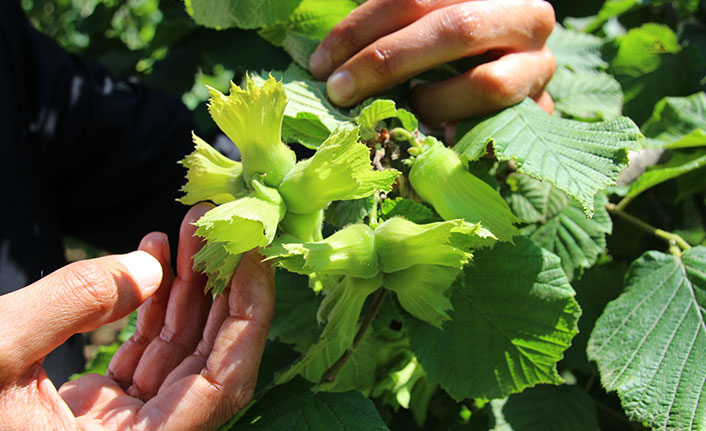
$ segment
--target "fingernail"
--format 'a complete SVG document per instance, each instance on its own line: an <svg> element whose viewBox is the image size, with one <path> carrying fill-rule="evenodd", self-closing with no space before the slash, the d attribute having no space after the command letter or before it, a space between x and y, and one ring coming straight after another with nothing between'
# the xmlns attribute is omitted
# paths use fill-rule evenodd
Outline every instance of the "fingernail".
<svg viewBox="0 0 706 431"><path fill-rule="evenodd" d="M318 76L325 75L329 72L332 67L332 61L330 53L327 49L323 48L319 48L311 55L309 63L309 67L313 74Z"/></svg>
<svg viewBox="0 0 706 431"><path fill-rule="evenodd" d="M352 99L355 94L355 87L351 73L345 70L334 73L327 81L327 92L330 99L337 105L345 105Z"/></svg>
<svg viewBox="0 0 706 431"><path fill-rule="evenodd" d="M116 260L124 266L141 289L150 294L158 288L162 279L162 267L158 260L148 253L143 251L135 251L124 255L118 256Z"/></svg>

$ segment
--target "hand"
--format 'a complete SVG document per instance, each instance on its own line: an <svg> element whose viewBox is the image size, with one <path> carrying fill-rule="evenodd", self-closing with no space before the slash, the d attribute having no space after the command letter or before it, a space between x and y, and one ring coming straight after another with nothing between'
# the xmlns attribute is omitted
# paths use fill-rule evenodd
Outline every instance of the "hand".
<svg viewBox="0 0 706 431"><path fill-rule="evenodd" d="M425 123L435 126L446 122L490 113L519 102L529 95L544 109L551 112L553 105L551 98L544 90L555 69L554 56L544 45L555 24L554 10L548 2L537 0L368 0L337 25L321 43L310 59L310 69L317 79L328 78L327 91L330 99L338 105L348 107L433 67L465 57L492 53L494 59L446 81L419 85L414 88L411 97L415 111Z"/></svg>
<svg viewBox="0 0 706 431"><path fill-rule="evenodd" d="M192 224L210 208L200 204L188 212L181 226L176 277L172 274L168 242L165 234L153 233L144 237L138 251L120 256L110 256L71 264L20 290L0 297L0 430L195 430L214 429L243 408L251 400L274 306L273 270L253 251L244 256L227 290L213 301L203 291L205 279L193 271L191 256L201 247ZM44 356L74 333L88 331L127 315L145 300L138 312L137 329L134 336L121 346L111 362L107 376L89 375L63 385L57 392L40 365Z"/></svg>

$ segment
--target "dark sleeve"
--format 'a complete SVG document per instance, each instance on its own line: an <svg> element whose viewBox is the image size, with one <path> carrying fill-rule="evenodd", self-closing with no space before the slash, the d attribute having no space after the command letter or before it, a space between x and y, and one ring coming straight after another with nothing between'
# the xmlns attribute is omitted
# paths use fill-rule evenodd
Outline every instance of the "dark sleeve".
<svg viewBox="0 0 706 431"><path fill-rule="evenodd" d="M7 68L8 79L3 79L0 87L10 98L3 97L1 117L7 118L7 111L14 111L12 123L2 127L12 128L11 139L2 143L3 151L24 159L16 166L9 166L11 173L19 169L34 179L21 179L21 187L28 181L34 183L44 204L51 207L51 216L61 234L75 236L113 252L122 252L134 249L142 236L152 230L166 231L174 239L185 208L175 201L184 178L184 169L176 163L192 148L190 136L193 125L190 113L177 98L147 89L134 80L112 78L104 67L65 52L30 26L16 0L0 2L0 27L1 61ZM1 153L4 166L11 158Z"/></svg>
<svg viewBox="0 0 706 431"><path fill-rule="evenodd" d="M177 163L192 147L190 136L193 125L189 111L176 98L149 90L132 79L115 79L101 66L67 53L31 27L17 0L2 0L0 6L0 294L21 288L64 265L63 237L71 235L113 252L124 252L135 249L143 235L154 230L165 231L175 245L179 225L186 208L175 201L185 173ZM81 338L74 338L46 358L45 367L54 383L61 383L72 373L82 368Z"/></svg>

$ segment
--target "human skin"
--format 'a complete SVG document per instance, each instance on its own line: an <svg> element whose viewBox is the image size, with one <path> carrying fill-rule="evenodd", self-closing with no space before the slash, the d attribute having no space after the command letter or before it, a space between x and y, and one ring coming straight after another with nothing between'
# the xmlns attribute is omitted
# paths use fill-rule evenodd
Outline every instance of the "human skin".
<svg viewBox="0 0 706 431"><path fill-rule="evenodd" d="M416 113L427 125L438 126L465 118L492 113L531 96L547 113L553 110L552 98L543 90L555 71L555 59L544 43L555 25L554 10L548 2L540 0L368 0L332 29L310 58L310 68L316 79L326 79L329 98L339 106L348 107L436 66L465 57L483 55L489 61L445 81L419 84L412 89L411 101Z"/></svg>
<svg viewBox="0 0 706 431"><path fill-rule="evenodd" d="M191 257L202 245L192 224L211 207L202 203L192 208L181 223L176 276L172 271L167 236L161 233L151 233L144 237L137 251L124 255L108 256L71 264L20 290L0 297L0 412L0 430L130 430L214 430L248 404L253 395L258 369L274 307L273 269L252 251L244 256L227 290L213 300L204 294L205 276L193 271ZM91 374L65 384L57 391L42 368L43 357L74 333L89 331L126 315L138 307L137 331L121 347L113 358L106 376Z"/></svg>

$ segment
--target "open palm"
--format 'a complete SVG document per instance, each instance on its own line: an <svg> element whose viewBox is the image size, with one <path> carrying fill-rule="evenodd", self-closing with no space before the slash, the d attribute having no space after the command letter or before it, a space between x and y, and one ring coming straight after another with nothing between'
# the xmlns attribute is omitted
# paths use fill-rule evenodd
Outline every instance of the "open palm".
<svg viewBox="0 0 706 431"><path fill-rule="evenodd" d="M273 311L274 293L272 270L253 252L245 255L227 290L212 301L204 292L205 278L193 271L191 256L200 248L200 240L192 235L196 228L191 224L210 208L202 204L191 209L182 223L177 260L177 276L171 270L169 246L165 235L158 233L147 234L139 248L155 257L162 266L162 278L156 291L143 288L146 282L124 267L120 258L110 257L96 259L76 268L67 267L18 292L0 297L0 319L9 322L1 332L8 332L8 349L0 349L0 406L4 413L0 423L2 429L117 430L195 430L214 429L243 408L252 397L260 360ZM73 333L87 331L126 315L149 296L139 309L136 333L115 354L106 376L92 374L65 384L57 392L41 367L41 361L46 354ZM42 307L42 303L48 304L39 314L53 313L52 319L35 316L19 317L32 307ZM60 298L49 287L67 294L66 289L72 289L74 301L45 302ZM30 330L35 338L22 341L20 332L27 335ZM14 326L22 326L24 330L9 332ZM54 284L45 282L52 277Z"/></svg>

